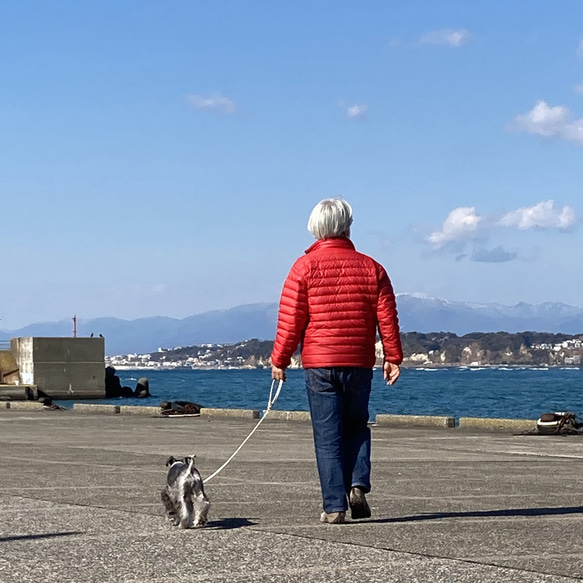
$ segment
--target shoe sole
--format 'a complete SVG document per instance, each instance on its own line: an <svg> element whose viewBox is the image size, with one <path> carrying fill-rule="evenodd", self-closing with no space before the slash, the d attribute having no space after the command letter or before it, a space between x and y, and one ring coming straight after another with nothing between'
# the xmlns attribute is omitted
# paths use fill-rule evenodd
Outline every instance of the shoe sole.
<svg viewBox="0 0 583 583"><path fill-rule="evenodd" d="M349 502L350 503L351 517L353 520L357 520L371 517L371 511L369 506L364 496L355 495L351 494Z"/></svg>

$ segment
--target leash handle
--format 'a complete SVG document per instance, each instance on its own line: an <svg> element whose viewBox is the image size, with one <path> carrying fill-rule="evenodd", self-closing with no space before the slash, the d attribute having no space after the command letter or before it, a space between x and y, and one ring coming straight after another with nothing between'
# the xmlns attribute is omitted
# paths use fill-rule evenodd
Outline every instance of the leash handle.
<svg viewBox="0 0 583 583"><path fill-rule="evenodd" d="M273 397L273 392L276 380L274 379L273 378L270 390L268 405L264 417L267 413L267 411L271 410L272 407L276 401L279 396L280 393L283 385L283 381L281 379L279 382L278 387L276 391L274 396Z"/></svg>
<svg viewBox="0 0 583 583"><path fill-rule="evenodd" d="M217 470L205 479L203 480L203 484L205 484L221 472L230 462L233 459L255 432L261 424L275 403L281 391L283 384L282 380L279 381L278 387L274 394L275 379L272 380L267 408L259 421L253 429L231 456L227 460L224 464L220 466Z"/></svg>

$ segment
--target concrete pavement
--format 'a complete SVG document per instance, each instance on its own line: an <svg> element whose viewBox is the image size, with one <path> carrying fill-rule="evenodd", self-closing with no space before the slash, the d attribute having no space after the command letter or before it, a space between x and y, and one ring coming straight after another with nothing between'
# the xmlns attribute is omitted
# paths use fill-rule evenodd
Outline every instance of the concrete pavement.
<svg viewBox="0 0 583 583"><path fill-rule="evenodd" d="M206 486L212 504L210 522L206 529L178 530L165 521L159 495L165 479L165 458L195 453L199 470L206 477L225 461L257 423L254 419L188 418L153 418L148 416L83 414L72 411L0 410L0 583L222 581L245 582L355 581L460 582L563 582L583 579L583 436L517 436L501 433L475 433L454 429L428 429L373 427L373 491L369 496L373 518L338 526L318 523L321 507L310 425L267 419L230 465Z"/></svg>

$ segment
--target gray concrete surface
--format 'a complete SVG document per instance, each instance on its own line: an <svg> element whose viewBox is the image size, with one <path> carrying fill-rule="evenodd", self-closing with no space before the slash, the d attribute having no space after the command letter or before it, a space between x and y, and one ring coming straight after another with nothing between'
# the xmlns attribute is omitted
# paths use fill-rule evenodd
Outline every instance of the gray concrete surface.
<svg viewBox="0 0 583 583"><path fill-rule="evenodd" d="M320 499L310 425L267 419L231 464L206 486L212 503L210 524L205 529L177 530L164 519L159 493L164 483L166 457L195 453L202 476L208 476L231 454L257 423L252 419L178 418L84 414L71 411L0 410L0 579L1 583L221 581L246 582L493 582L559 582L583 579L583 436L524 436L437 429L373 427L373 491L369 496L373 518L343 525L319 524Z"/></svg>
<svg viewBox="0 0 583 583"><path fill-rule="evenodd" d="M105 351L104 338L75 337L23 337L10 339L11 351L18 366L21 383L36 385L38 390L55 399L105 398Z"/></svg>

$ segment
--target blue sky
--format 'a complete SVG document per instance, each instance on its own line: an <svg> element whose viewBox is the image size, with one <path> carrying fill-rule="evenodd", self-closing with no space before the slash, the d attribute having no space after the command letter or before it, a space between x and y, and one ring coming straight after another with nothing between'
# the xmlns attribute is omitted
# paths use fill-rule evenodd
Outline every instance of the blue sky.
<svg viewBox="0 0 583 583"><path fill-rule="evenodd" d="M311 208L324 197L343 196L354 208L353 239L357 248L385 264L397 292L422 294L457 301L503 303L559 301L583 307L582 231L583 151L583 4L578 0L396 1L197 2L193 0L154 1L0 0L0 177L3 268L0 290L0 327L11 330L34 321L113 316L130 319L156 315L179 317L241 304L277 300L290 265L312 241L306 225Z"/></svg>

